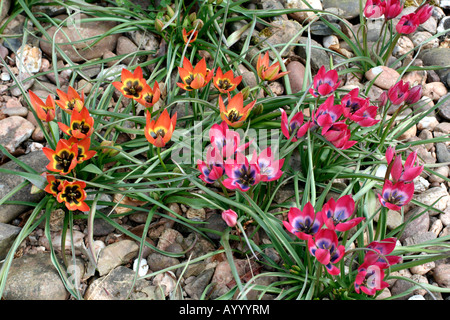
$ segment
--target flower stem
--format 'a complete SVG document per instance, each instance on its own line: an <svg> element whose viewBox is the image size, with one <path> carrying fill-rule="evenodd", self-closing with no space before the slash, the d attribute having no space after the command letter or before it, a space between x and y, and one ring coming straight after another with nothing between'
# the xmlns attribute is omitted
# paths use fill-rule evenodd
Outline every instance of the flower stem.
<svg viewBox="0 0 450 320"><path fill-rule="evenodd" d="M389 58L391 55L395 46L399 39L401 35L398 32L392 41L390 46L387 52L383 58L384 60L385 66L387 66L389 59Z"/></svg>
<svg viewBox="0 0 450 320"><path fill-rule="evenodd" d="M381 240L385 238L386 232L387 211L387 208L383 206L382 205L380 215L378 221L377 228L376 232L375 239Z"/></svg>
<svg viewBox="0 0 450 320"><path fill-rule="evenodd" d="M168 172L167 167L166 168L165 164L162 159L160 150L162 149L159 146L157 149L157 154L161 164L166 172Z"/></svg>

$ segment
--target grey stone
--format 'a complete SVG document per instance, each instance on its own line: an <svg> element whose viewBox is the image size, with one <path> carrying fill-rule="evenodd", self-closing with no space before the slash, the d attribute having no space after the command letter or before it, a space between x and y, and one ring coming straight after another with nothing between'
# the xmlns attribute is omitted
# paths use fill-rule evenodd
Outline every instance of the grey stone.
<svg viewBox="0 0 450 320"><path fill-rule="evenodd" d="M324 49L322 45L313 39L311 39L311 46L310 51L312 59L310 60L311 66L314 72L318 71L322 64L328 70L330 66L330 59L328 53ZM309 53L308 46L308 37L302 37L298 40L301 46L296 46L295 51L301 58L306 59Z"/></svg>
<svg viewBox="0 0 450 320"><path fill-rule="evenodd" d="M206 270L205 270L198 275L195 279L195 280L191 282L184 287L184 289L189 296L194 299L198 300L201 296L207 285L209 284L214 273L214 268L210 268Z"/></svg>
<svg viewBox="0 0 450 320"><path fill-rule="evenodd" d="M97 268L101 276L105 275L118 266L123 265L136 256L139 250L139 246L134 241L130 240L123 240L111 244L107 246L101 250L98 259Z"/></svg>
<svg viewBox="0 0 450 320"><path fill-rule="evenodd" d="M432 240L436 238L437 237L435 233L433 232L423 232L425 233L420 233L412 235L412 236L405 239L404 241L404 245L407 246L411 246L415 245Z"/></svg>
<svg viewBox="0 0 450 320"><path fill-rule="evenodd" d="M450 93L447 93L447 94L443 96L439 99L437 103L438 104L437 111L438 109L438 114L445 120L450 121Z"/></svg>
<svg viewBox="0 0 450 320"><path fill-rule="evenodd" d="M20 232L21 228L8 224L0 223L0 260L3 260L7 255L13 243L17 236Z"/></svg>
<svg viewBox="0 0 450 320"><path fill-rule="evenodd" d="M227 227L227 226L226 222L222 219L221 214L217 213L214 213L210 215L206 221L208 223L204 226L207 228L218 232L219 233L208 232L206 233L208 237L215 240L219 240L221 238L222 234Z"/></svg>
<svg viewBox="0 0 450 320"><path fill-rule="evenodd" d="M439 285L440 286L444 288L450 288L450 265L448 264L439 264L433 271L433 275L434 279Z"/></svg>
<svg viewBox="0 0 450 320"><path fill-rule="evenodd" d="M406 225L400 239L402 242L407 238L419 233L427 232L429 228L430 223L429 212L425 209L421 207L416 207L409 210L405 215L404 220Z"/></svg>
<svg viewBox="0 0 450 320"><path fill-rule="evenodd" d="M347 19L351 19L359 16L359 0L323 0L322 3L325 10L328 8L338 8L342 10L343 12L343 18ZM365 5L365 1L363 1L363 6Z"/></svg>
<svg viewBox="0 0 450 320"><path fill-rule="evenodd" d="M9 11L11 5L11 1L9 0L2 0L0 6L0 21L1 21L8 15L8 11Z"/></svg>
<svg viewBox="0 0 450 320"><path fill-rule="evenodd" d="M450 48L434 48L423 51L418 58L423 61L424 66L439 66L444 68L436 70L436 72L444 83L446 83L447 77L450 70L447 66L450 66Z"/></svg>
<svg viewBox="0 0 450 320"><path fill-rule="evenodd" d="M6 300L66 300L69 295L60 277L58 272L52 262L49 253L39 253L31 255L25 255L12 261L9 271L3 297Z"/></svg>
<svg viewBox="0 0 450 320"><path fill-rule="evenodd" d="M18 159L28 165L39 173L45 171L45 167L48 163L48 160L42 151L35 151L19 157ZM8 223L25 211L31 209L29 206L16 204L2 204L0 207L0 222L4 223ZM14 188L23 182L25 179L17 175L0 172L0 200L4 197ZM10 201L19 201L38 202L44 196L43 192L35 194L31 194L31 184L16 192L13 196L8 199ZM10 161L0 167L6 169L13 171L22 171L24 170L15 163L16 162Z"/></svg>
<svg viewBox="0 0 450 320"><path fill-rule="evenodd" d="M149 284L147 280L138 278L134 283L135 272L128 268L122 266L118 266L107 275L94 280L89 286L86 291L84 297L85 300L123 300L127 299L135 300L148 298L145 288L148 288Z"/></svg>
<svg viewBox="0 0 450 320"><path fill-rule="evenodd" d="M176 258L172 257L156 252L150 254L147 258L147 262L149 266L150 270L154 272L162 270L169 267L174 266L180 263L180 261Z"/></svg>
<svg viewBox="0 0 450 320"><path fill-rule="evenodd" d="M436 143L436 152L437 162L441 163L450 162L450 151L446 144L441 142L442 143Z"/></svg>
<svg viewBox="0 0 450 320"><path fill-rule="evenodd" d="M85 39L96 38L102 36L117 24L115 21L101 21L95 21L82 23L77 28L73 27L65 27L53 26L47 29L47 33L54 40L50 42L43 36L40 41L40 46L43 52L49 56L53 55L52 54L54 44L59 47L67 56L71 60L74 62L78 62L102 57L104 51L108 50L113 51L116 46L117 40L120 35L116 34L108 35L95 44L89 47L88 46L96 40L82 41ZM80 18L83 19L90 17L81 13ZM67 16L62 15L57 17L62 20L66 19ZM76 42L77 43L61 45L61 43L65 43ZM58 57L61 58L61 54L57 53Z"/></svg>

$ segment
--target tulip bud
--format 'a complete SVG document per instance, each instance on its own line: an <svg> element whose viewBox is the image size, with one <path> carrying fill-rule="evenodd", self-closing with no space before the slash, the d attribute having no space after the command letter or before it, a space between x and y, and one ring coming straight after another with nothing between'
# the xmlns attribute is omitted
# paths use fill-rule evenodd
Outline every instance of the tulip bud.
<svg viewBox="0 0 450 320"><path fill-rule="evenodd" d="M245 100L249 97L250 93L250 89L247 85L245 88L241 90L241 92L243 95L243 99Z"/></svg>
<svg viewBox="0 0 450 320"><path fill-rule="evenodd" d="M42 192L43 190L38 187L34 185L31 186L30 194L37 194Z"/></svg>
<svg viewBox="0 0 450 320"><path fill-rule="evenodd" d="M190 14L189 17L188 16L190 22L192 22L196 20L197 19L196 12L194 12Z"/></svg>
<svg viewBox="0 0 450 320"><path fill-rule="evenodd" d="M193 23L193 25L196 30L200 30L203 27L204 23L201 19L195 19Z"/></svg>
<svg viewBox="0 0 450 320"><path fill-rule="evenodd" d="M164 26L164 25L163 21L159 19L155 19L155 29L159 32L161 32Z"/></svg>
<svg viewBox="0 0 450 320"><path fill-rule="evenodd" d="M238 216L236 212L230 209L229 209L222 212L222 219L226 222L229 227L233 227L236 225Z"/></svg>
<svg viewBox="0 0 450 320"><path fill-rule="evenodd" d="M102 152L112 157L118 154L120 152L117 150L115 150L111 148L102 148ZM105 140L101 142L100 146L103 147L114 147L120 149L122 149L121 146L114 146L114 142L112 141Z"/></svg>
<svg viewBox="0 0 450 320"><path fill-rule="evenodd" d="M172 18L175 14L174 10L169 6L167 6L167 13L170 18Z"/></svg>
<svg viewBox="0 0 450 320"><path fill-rule="evenodd" d="M257 104L259 105L256 105L253 111L254 113L254 115L259 115L263 113L264 107L262 104Z"/></svg>
<svg viewBox="0 0 450 320"><path fill-rule="evenodd" d="M422 86L420 85L416 85L410 89L409 94L406 100L405 99L405 103L409 104L413 104L420 100L420 99L422 95Z"/></svg>

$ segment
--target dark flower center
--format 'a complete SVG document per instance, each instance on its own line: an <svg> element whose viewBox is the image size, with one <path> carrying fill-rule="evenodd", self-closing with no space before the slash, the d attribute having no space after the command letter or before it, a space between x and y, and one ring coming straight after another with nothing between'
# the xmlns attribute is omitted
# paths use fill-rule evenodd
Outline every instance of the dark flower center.
<svg viewBox="0 0 450 320"><path fill-rule="evenodd" d="M236 111L237 110L232 110L228 113L227 118L228 120L233 123L239 121L242 117L243 116Z"/></svg>
<svg viewBox="0 0 450 320"><path fill-rule="evenodd" d="M79 186L67 186L64 190L64 194L63 192L62 197L66 199L66 202L77 204L79 203L79 199L81 199L82 195Z"/></svg>
<svg viewBox="0 0 450 320"><path fill-rule="evenodd" d="M229 81L228 79L219 79L218 82L218 87L223 90L229 90L232 86L232 85Z"/></svg>
<svg viewBox="0 0 450 320"><path fill-rule="evenodd" d="M71 153L65 150L54 156L56 163L56 169L61 170L64 172L68 172L73 159L74 159L74 153Z"/></svg>
<svg viewBox="0 0 450 320"><path fill-rule="evenodd" d="M139 81L137 80L133 80L135 81L128 81L127 80L126 85L123 89L126 94L134 97L139 98L140 94L143 89L143 88Z"/></svg>
<svg viewBox="0 0 450 320"><path fill-rule="evenodd" d="M86 134L89 132L90 128L91 127L87 124L86 124L84 120L80 122L75 121L72 125L72 130L79 130L81 133Z"/></svg>

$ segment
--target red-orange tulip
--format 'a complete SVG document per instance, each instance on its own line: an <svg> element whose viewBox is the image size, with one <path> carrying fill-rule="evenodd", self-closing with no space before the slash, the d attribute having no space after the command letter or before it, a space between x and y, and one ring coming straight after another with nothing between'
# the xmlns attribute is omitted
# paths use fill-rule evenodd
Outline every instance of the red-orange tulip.
<svg viewBox="0 0 450 320"><path fill-rule="evenodd" d="M147 111L147 123L145 129L145 135L148 141L155 146L159 148L163 147L169 142L171 138L176 125L177 113L176 113L170 118L169 114L165 108L157 120L151 120L151 115L149 111Z"/></svg>
<svg viewBox="0 0 450 320"><path fill-rule="evenodd" d="M69 86L67 94L59 89L56 89L58 95L60 99L55 101L56 103L61 109L67 113L71 114L73 110L77 110L79 113L84 106L84 94L83 90L80 96L78 93L73 87Z"/></svg>
<svg viewBox="0 0 450 320"><path fill-rule="evenodd" d="M221 96L219 96L219 103L220 113L222 120L226 122L230 126L235 128L242 126L244 122L247 118L251 109L252 109L256 102L256 100L252 101L244 107L243 104L243 95L241 91L232 98L228 93L228 104L226 107L223 101Z"/></svg>
<svg viewBox="0 0 450 320"><path fill-rule="evenodd" d="M83 107L79 113L77 110L72 111L70 127L58 121L59 128L65 133L70 136L74 137L78 139L84 139L92 134L94 129L93 124L94 126L94 119L91 117L87 108Z"/></svg>
<svg viewBox="0 0 450 320"><path fill-rule="evenodd" d="M87 196L86 191L83 189L86 187L86 183L82 181L75 181L71 182L67 181L63 181L61 189L57 196L57 201L61 203L64 202L67 209L72 211L76 210L85 211L89 211L90 209L88 205L84 201Z"/></svg>
<svg viewBox="0 0 450 320"><path fill-rule="evenodd" d="M64 139L60 139L58 142L55 150L45 147L42 150L46 156L50 161L46 168L51 171L58 172L63 175L70 173L73 168L77 165L77 160L78 150L77 145L71 145L68 141Z"/></svg>
<svg viewBox="0 0 450 320"><path fill-rule="evenodd" d="M214 78L213 79L213 83L216 88L222 93L226 93L235 90L242 80L242 76L240 76L234 77L232 70L227 71L224 75L220 67L218 67L217 72Z"/></svg>
<svg viewBox="0 0 450 320"><path fill-rule="evenodd" d="M142 67L138 66L133 73L128 70L124 68L121 73L121 82L112 82L113 86L118 90L127 98L131 98L137 100L142 99L146 86L148 86L143 76Z"/></svg>
<svg viewBox="0 0 450 320"><path fill-rule="evenodd" d="M30 89L29 94L32 106L40 120L48 122L53 120L55 116L55 103L53 98L50 94L48 96L45 103L33 92Z"/></svg>
<svg viewBox="0 0 450 320"><path fill-rule="evenodd" d="M285 72L279 72L281 71L281 67L279 62L276 62L269 66L270 61L269 60L269 55L267 51L264 56L259 55L257 63L257 73L261 80L272 81L276 80L289 73L289 71Z"/></svg>
<svg viewBox="0 0 450 320"><path fill-rule="evenodd" d="M189 60L185 56L183 62L183 67L178 67L180 78L181 76L182 83L177 83L178 86L183 89L189 91L202 88L212 79L213 75L213 70L209 70L207 67L205 58L201 59L194 68Z"/></svg>

